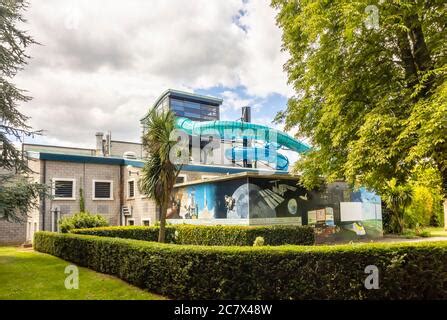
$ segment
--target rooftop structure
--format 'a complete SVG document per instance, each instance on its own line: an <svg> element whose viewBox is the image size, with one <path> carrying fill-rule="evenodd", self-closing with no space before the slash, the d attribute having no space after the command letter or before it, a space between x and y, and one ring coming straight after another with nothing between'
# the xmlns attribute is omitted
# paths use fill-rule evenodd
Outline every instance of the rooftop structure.
<svg viewBox="0 0 447 320"><path fill-rule="evenodd" d="M179 91L178 90L168 89L156 100L153 106L145 116L140 120L144 121L148 114L154 110L159 110L161 109L166 110L170 109L179 117L185 117L195 121L206 121L219 120L220 116L220 112L219 108L223 101L222 99Z"/></svg>

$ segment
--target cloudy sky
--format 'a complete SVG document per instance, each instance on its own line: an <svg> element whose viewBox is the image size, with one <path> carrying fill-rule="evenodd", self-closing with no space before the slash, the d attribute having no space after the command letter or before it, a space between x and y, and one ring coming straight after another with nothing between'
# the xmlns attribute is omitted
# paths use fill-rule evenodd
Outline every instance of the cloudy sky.
<svg viewBox="0 0 447 320"><path fill-rule="evenodd" d="M269 124L277 111L283 109L292 91L287 85L282 67L287 59L287 54L281 51L281 33L274 20L275 14L268 1L258 0L189 0L112 1L108 0L46 0L42 1L32 1L26 15L28 21L24 28L42 45L29 49L32 59L27 67L15 78L16 84L30 92L34 99L22 107L22 111L31 117L30 124L36 129L46 129L45 136L26 142L74 146L94 147L94 132L111 130L113 139L139 141L140 135L139 120L162 91L171 88L224 98L221 119L236 120L240 114L240 107L246 105L253 106L253 122Z"/></svg>

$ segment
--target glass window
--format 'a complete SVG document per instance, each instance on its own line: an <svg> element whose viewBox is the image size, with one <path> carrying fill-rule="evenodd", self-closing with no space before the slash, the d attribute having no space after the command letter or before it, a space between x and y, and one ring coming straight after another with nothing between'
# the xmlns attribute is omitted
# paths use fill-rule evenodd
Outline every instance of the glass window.
<svg viewBox="0 0 447 320"><path fill-rule="evenodd" d="M184 107L182 106L177 105L173 105L172 108L172 110L177 111L184 111Z"/></svg>
<svg viewBox="0 0 447 320"><path fill-rule="evenodd" d="M195 113L185 112L184 115L186 117L196 118L200 119L200 114Z"/></svg>
<svg viewBox="0 0 447 320"><path fill-rule="evenodd" d="M177 106L179 107L183 107L184 105L183 101L182 100L174 99L171 98L171 107Z"/></svg>
<svg viewBox="0 0 447 320"><path fill-rule="evenodd" d="M185 103L185 106L190 108L200 110L200 108L201 108L199 103L192 102L188 101L183 102Z"/></svg>
<svg viewBox="0 0 447 320"><path fill-rule="evenodd" d="M135 182L134 180L130 180L129 182L128 180L128 196L129 198L133 198L135 195Z"/></svg>
<svg viewBox="0 0 447 320"><path fill-rule="evenodd" d="M186 107L184 111L186 112L195 114L196 116L200 116L201 111L199 110L194 109L190 108L188 108Z"/></svg>

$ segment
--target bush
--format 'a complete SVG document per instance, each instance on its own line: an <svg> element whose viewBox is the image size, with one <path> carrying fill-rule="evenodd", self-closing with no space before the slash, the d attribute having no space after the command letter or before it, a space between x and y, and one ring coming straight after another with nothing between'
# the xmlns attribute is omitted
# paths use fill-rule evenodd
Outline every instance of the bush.
<svg viewBox="0 0 447 320"><path fill-rule="evenodd" d="M175 225L167 226L166 242L172 242L178 244L209 245L214 246L236 245L237 246L252 246L257 237L263 237L265 241L265 245L279 245L290 244L309 245L313 244L315 239L313 228L306 226L208 226L188 225ZM118 227L100 228L81 230L74 230L71 232L81 234L124 238L140 240L157 241L158 237L158 227L154 226L148 227L133 227Z"/></svg>
<svg viewBox="0 0 447 320"><path fill-rule="evenodd" d="M265 241L263 237L257 237L254 242L253 245L254 246L263 246L265 243Z"/></svg>
<svg viewBox="0 0 447 320"><path fill-rule="evenodd" d="M80 212L71 217L67 217L62 219L59 223L61 232L66 233L73 229L101 227L108 226L108 222L103 216L91 214L87 212Z"/></svg>
<svg viewBox="0 0 447 320"><path fill-rule="evenodd" d="M78 234L98 236L107 237L122 238L139 240L152 241L158 241L159 227L157 226L125 226L119 227L113 226L115 227L104 227L85 229L75 229L70 231L71 233ZM170 243L174 241L174 229L170 226L166 226L166 242Z"/></svg>
<svg viewBox="0 0 447 320"><path fill-rule="evenodd" d="M366 244L331 246L234 247L212 247L176 245L134 240L45 232L37 232L35 236L34 244L36 250L54 255L71 262L104 273L114 275L132 284L169 297L179 299L447 299L447 242L435 242L388 244ZM379 271L379 289L366 289L364 284L367 276L364 269L369 265L375 265Z"/></svg>

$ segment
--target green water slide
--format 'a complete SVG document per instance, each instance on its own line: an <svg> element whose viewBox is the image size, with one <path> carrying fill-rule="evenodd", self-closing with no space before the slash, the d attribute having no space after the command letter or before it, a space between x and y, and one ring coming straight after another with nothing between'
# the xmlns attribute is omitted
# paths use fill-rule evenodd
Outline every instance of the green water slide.
<svg viewBox="0 0 447 320"><path fill-rule="evenodd" d="M231 148L225 152L225 156L229 159L236 160L250 160L272 162L276 162L276 169L283 170L287 170L288 166L288 160L286 156L276 152L276 150L281 148L291 150L299 153L303 153L311 149L308 145L279 130L263 125L239 121L206 121L204 122L194 121L187 118L179 117L176 120L176 128L181 130L190 135L194 136L215 135L219 135L221 139L229 140L236 139L248 139L265 143L265 145L260 147L235 147Z"/></svg>

